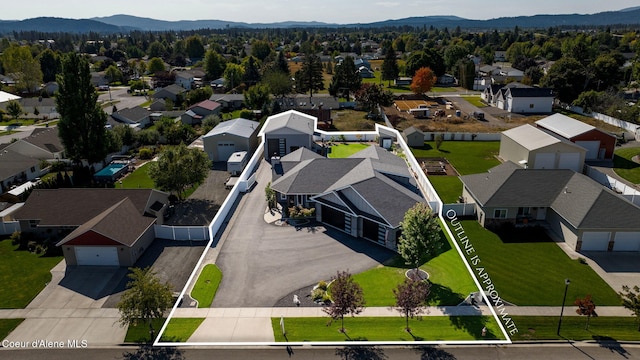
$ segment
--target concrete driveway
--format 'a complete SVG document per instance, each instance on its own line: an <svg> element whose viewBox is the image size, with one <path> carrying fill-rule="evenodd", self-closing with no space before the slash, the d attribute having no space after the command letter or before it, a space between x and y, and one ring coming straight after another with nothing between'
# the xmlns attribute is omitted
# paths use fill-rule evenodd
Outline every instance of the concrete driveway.
<svg viewBox="0 0 640 360"><path fill-rule="evenodd" d="M223 279L212 306L217 307L270 307L287 294L322 280L329 280L339 270L349 270L352 274L374 267L394 256L392 251L361 239L356 239L334 229L328 229L322 226L296 228L288 226L279 226L267 224L264 219L266 204L263 190L271 175L270 163L262 162L257 173L257 183L251 192L243 195L234 214L220 239L221 247L216 263L222 269Z"/></svg>

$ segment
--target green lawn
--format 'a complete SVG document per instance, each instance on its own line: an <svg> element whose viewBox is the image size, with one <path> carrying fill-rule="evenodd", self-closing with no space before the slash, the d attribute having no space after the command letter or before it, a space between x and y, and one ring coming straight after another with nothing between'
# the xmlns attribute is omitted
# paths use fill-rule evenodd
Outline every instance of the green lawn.
<svg viewBox="0 0 640 360"><path fill-rule="evenodd" d="M481 261L474 268L483 267L495 286L496 290L503 299L521 306L559 306L565 288L564 279L569 278L571 283L568 289L567 304L571 304L576 298L591 294L594 302L597 306L614 305L621 305L617 293L587 265L581 263L577 260L572 260L552 241L544 242L522 243L515 242L505 243L495 234L481 227L477 221L471 220L460 221L464 229L464 233L469 239Z"/></svg>
<svg viewBox="0 0 640 360"><path fill-rule="evenodd" d="M0 319L0 340L5 338L19 325L25 320L23 319Z"/></svg>
<svg viewBox="0 0 640 360"><path fill-rule="evenodd" d="M425 316L420 320L415 318L409 320L409 325L412 330L412 335L405 331L406 321L399 313L398 317L345 317L344 322L346 333L340 333L340 321L334 321L331 325L327 325L330 318L285 318L284 322L286 334L286 339L282 332L280 326L280 318L271 318L276 342L286 342L318 341L325 342L348 341L427 341L460 340L505 339L493 317L469 316L450 317L442 316ZM483 327L487 327L487 335L482 338L481 331Z"/></svg>
<svg viewBox="0 0 640 360"><path fill-rule="evenodd" d="M0 121L0 126L25 126L32 125L36 123L36 119L11 119L7 121Z"/></svg>
<svg viewBox="0 0 640 360"><path fill-rule="evenodd" d="M144 321L140 321L135 325L132 324L128 327L124 342L131 343L143 343L151 341L150 338L149 327L148 322ZM163 318L152 320L154 331L154 337L156 336L163 325L166 319Z"/></svg>
<svg viewBox="0 0 640 360"><path fill-rule="evenodd" d="M498 154L500 143L496 141L445 141L441 145L439 150L437 150L433 141L425 142L424 146L420 148L411 148L415 158L444 157L449 161L461 175L473 174L485 172L489 169L500 164L499 160L494 157Z"/></svg>
<svg viewBox="0 0 640 360"><path fill-rule="evenodd" d="M487 105L483 102L482 101L480 95L472 95L468 96L462 96L462 98L471 104L479 108L486 107Z"/></svg>
<svg viewBox="0 0 640 360"><path fill-rule="evenodd" d="M329 158L345 158L358 152L368 147L368 144L358 143L342 143L331 146L330 151L328 155ZM337 138L336 141L340 141Z"/></svg>
<svg viewBox="0 0 640 360"><path fill-rule="evenodd" d="M451 241L446 237L447 241L443 246L440 254L419 267L429 273L432 285L429 300L429 305L447 305L451 306L458 305L469 293L477 290L473 280L466 269L456 250L452 246ZM405 271L409 268L398 255L392 263L386 266L381 266L353 275L353 279L362 287L367 307L392 306L396 303L392 290L405 279Z"/></svg>
<svg viewBox="0 0 640 360"><path fill-rule="evenodd" d="M129 174L124 178L122 180L122 184L116 184L116 187L129 188L142 188L149 189L154 188L155 184L148 174L148 167L150 163L148 162L135 170L135 171Z"/></svg>
<svg viewBox="0 0 640 360"><path fill-rule="evenodd" d="M616 150L614 156L614 170L618 175L627 180L635 184L640 184L640 165L632 160L633 157L640 154L640 147L635 147L631 148L621 148Z"/></svg>
<svg viewBox="0 0 640 360"><path fill-rule="evenodd" d="M191 296L198 301L198 308L206 308L210 307L222 278L221 270L214 264L208 264L203 269L191 293Z"/></svg>
<svg viewBox="0 0 640 360"><path fill-rule="evenodd" d="M559 339L557 340L567 339L579 341L582 340L595 340L640 341L640 332L637 331L638 325L634 317L596 317L590 319L590 323L589 330L585 330L586 317L564 316L561 325L561 336L557 336L557 329L559 317L525 316L513 316L512 319L517 326L520 332L510 338L514 341L521 341ZM573 307L568 307L565 311L573 312Z"/></svg>
<svg viewBox="0 0 640 360"><path fill-rule="evenodd" d="M18 251L16 246L12 245L10 239L5 239L0 241L0 279L0 308L25 308L38 293L43 290L47 283L51 281L51 275L50 270L62 260L62 256L52 257L44 257L25 251Z"/></svg>
<svg viewBox="0 0 640 360"><path fill-rule="evenodd" d="M204 318L172 318L168 324L163 334L162 333L161 341L168 342L187 342L188 340L197 329L204 320Z"/></svg>
<svg viewBox="0 0 640 360"><path fill-rule="evenodd" d="M10 130L6 130L8 131L0 131L0 136L6 136L11 135L18 132L19 131Z"/></svg>
<svg viewBox="0 0 640 360"><path fill-rule="evenodd" d="M432 176L428 176L428 180L433 186L443 202L446 204L457 203L459 196L461 196L463 188L462 182L460 180L457 176L439 176L436 175Z"/></svg>

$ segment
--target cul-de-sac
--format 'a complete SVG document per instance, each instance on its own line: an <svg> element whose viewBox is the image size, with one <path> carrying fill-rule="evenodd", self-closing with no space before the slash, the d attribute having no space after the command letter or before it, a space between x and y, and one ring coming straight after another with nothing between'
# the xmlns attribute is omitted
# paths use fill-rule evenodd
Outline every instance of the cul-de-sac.
<svg viewBox="0 0 640 360"><path fill-rule="evenodd" d="M640 8L594 14L589 24L565 14L562 21L501 18L470 23L426 17L357 26L305 24L250 25L168 22L122 15L73 23L59 17L0 23L0 335L2 351L48 350L135 349L124 358L161 357L157 349L276 347L290 357L308 345L339 346L336 357L382 359L385 346L413 347L416 358L457 358L446 346L573 346L633 358L640 335L640 195Z"/></svg>

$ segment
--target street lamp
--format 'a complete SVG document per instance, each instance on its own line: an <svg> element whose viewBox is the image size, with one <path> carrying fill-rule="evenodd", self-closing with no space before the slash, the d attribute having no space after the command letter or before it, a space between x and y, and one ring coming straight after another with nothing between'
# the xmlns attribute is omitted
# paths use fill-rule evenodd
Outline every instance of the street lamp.
<svg viewBox="0 0 640 360"><path fill-rule="evenodd" d="M570 283L570 279L566 278L564 282L565 282L565 289L563 299L560 316L557 330L557 334L558 336L560 335L560 331L562 320L563 313L566 299L568 287Z"/></svg>

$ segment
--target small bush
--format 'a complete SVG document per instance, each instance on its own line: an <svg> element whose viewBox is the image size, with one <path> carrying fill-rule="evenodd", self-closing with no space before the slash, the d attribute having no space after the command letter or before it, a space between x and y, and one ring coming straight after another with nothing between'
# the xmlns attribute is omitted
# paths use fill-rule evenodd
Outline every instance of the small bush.
<svg viewBox="0 0 640 360"><path fill-rule="evenodd" d="M322 302L326 304L332 303L331 302L331 298L329 294L325 292L323 296L322 297Z"/></svg>
<svg viewBox="0 0 640 360"><path fill-rule="evenodd" d="M316 301L321 300L326 293L326 291L319 288L315 288L317 289L312 290L311 295L313 301Z"/></svg>
<svg viewBox="0 0 640 360"><path fill-rule="evenodd" d="M586 259L582 257L580 257L579 259L578 257L578 262L581 264L586 265L587 263Z"/></svg>
<svg viewBox="0 0 640 360"><path fill-rule="evenodd" d="M138 155L140 159L145 160L151 159L153 155L153 151L151 149L147 148L141 148Z"/></svg>
<svg viewBox="0 0 640 360"><path fill-rule="evenodd" d="M318 289L322 289L324 291L328 290L327 289L327 283L324 281L320 281L317 286Z"/></svg>
<svg viewBox="0 0 640 360"><path fill-rule="evenodd" d="M17 231L16 231L12 233L10 237L12 245L19 245L21 242L21 232Z"/></svg>

